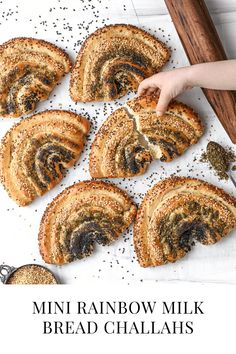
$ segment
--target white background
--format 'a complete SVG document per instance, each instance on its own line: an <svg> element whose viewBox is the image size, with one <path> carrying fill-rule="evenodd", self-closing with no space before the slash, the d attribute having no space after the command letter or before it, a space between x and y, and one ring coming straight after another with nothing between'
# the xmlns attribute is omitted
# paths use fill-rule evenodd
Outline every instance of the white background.
<svg viewBox="0 0 236 354"><path fill-rule="evenodd" d="M219 354L224 353L235 354L235 319L236 313L235 304L235 285L229 285L190 283L181 282L173 283L145 284L131 287L114 283L102 287L100 282L89 283L79 287L71 286L20 286L12 291L11 287L5 287L1 297L0 308L1 317L0 324L0 330L1 336L0 349L2 353L10 354L18 352L27 354L54 353L63 354L72 352L77 353L119 354L124 353L166 353L189 354L210 353ZM144 316L142 312L138 315L72 315L33 315L33 306L32 301L55 301L70 301L74 304L78 301L86 301L88 305L94 300L97 306L99 301L156 301L158 310L151 316ZM136 321L137 325L144 320L148 326L150 321L156 321L159 328L166 320L171 328L171 321L193 321L194 334L175 335L163 334L131 335L108 335L102 332L102 327L106 321L126 321L131 322ZM101 331L94 335L58 334L43 335L43 321L69 321L80 322L93 321L97 322ZM189 306L195 301L204 301L202 308L204 315L162 315L162 301L171 302L171 301L188 301Z"/></svg>

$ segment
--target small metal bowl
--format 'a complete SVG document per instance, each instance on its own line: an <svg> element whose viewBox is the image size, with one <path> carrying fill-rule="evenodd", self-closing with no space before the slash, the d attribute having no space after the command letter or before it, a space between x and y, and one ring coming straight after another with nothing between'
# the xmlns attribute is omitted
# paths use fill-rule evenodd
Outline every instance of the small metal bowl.
<svg viewBox="0 0 236 354"><path fill-rule="evenodd" d="M55 276L52 271L45 267L41 265L35 264L27 264L16 268L16 267L11 266L7 265L0 265L0 280L3 284L12 285L13 283L10 283L10 280L14 274L15 276L18 271L28 267L29 269L33 267L37 267L44 271L45 273L45 271L52 276L55 281L55 283L50 283L53 284L59 284L59 282L57 278ZM28 285L32 284L45 285L47 284L39 283L29 283L31 282L25 283L21 283L15 283L16 284L21 284Z"/></svg>

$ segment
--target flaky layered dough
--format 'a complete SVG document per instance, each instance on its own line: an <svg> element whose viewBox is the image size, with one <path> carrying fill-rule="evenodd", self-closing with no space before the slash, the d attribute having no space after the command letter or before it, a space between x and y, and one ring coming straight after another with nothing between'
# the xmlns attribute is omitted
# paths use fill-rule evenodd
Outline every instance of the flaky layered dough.
<svg viewBox="0 0 236 354"><path fill-rule="evenodd" d="M5 136L2 140L0 147L0 179L4 186L10 197L20 205L24 206L32 202L37 197L42 195L59 183L63 176L64 169L72 166L76 162L80 155L84 145L85 137L89 130L89 123L87 119L74 113L61 110L52 110L39 113L16 124Z"/></svg>
<svg viewBox="0 0 236 354"><path fill-rule="evenodd" d="M215 243L228 234L236 225L236 199L227 194L225 191L203 181L198 179L181 177L173 177L160 182L148 191L138 211L134 227L134 243L139 263L143 267L164 265L169 262L174 262L185 256L191 249L195 240L205 245L210 245Z"/></svg>
<svg viewBox="0 0 236 354"><path fill-rule="evenodd" d="M43 40L22 37L12 39L0 46L0 117L19 117L22 115L27 114L34 110L38 101L46 100L57 83L61 80L62 76L70 71L71 67L71 63L69 57L63 50L52 44Z"/></svg>
<svg viewBox="0 0 236 354"><path fill-rule="evenodd" d="M133 99L127 102L126 106L129 112L134 118L136 122L137 129L143 136L148 143L151 152L154 158L166 162L172 161L175 158L183 154L186 149L190 146L197 143L204 131L203 125L199 116L189 106L177 101L172 101L169 105L166 112L161 116L156 116L156 107L159 97L155 96L144 96Z"/></svg>
<svg viewBox="0 0 236 354"><path fill-rule="evenodd" d="M145 173L152 158L167 162L171 161L175 158L183 154L188 147L197 142L203 133L203 126L199 117L191 108L180 102L175 101L171 102L165 114L159 117L156 114L155 108L158 100L157 96L146 96L129 100L125 106L117 110L109 116L98 132L92 145L90 156L90 172L91 176L96 178L111 177L128 177L140 175Z"/></svg>
<svg viewBox="0 0 236 354"><path fill-rule="evenodd" d="M136 207L126 193L117 187L107 183L95 181L84 181L67 188L52 201L47 208L41 221L39 235L39 247L41 255L46 263L58 264L58 265L71 262L91 255L94 248L94 242L103 245L108 245L120 236L131 223L134 219L136 214Z"/></svg>
<svg viewBox="0 0 236 354"><path fill-rule="evenodd" d="M144 79L159 71L169 58L169 52L165 45L152 35L137 27L131 25L121 24L111 25L99 29L89 36L82 46L73 69L70 84L70 96L75 101L89 102L90 101L111 101L124 95L130 90L134 91L137 90L139 83Z"/></svg>

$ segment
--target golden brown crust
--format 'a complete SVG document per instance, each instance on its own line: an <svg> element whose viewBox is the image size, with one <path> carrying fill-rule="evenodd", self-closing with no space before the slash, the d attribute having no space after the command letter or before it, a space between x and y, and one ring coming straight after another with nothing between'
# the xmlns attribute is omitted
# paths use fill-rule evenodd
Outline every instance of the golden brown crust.
<svg viewBox="0 0 236 354"><path fill-rule="evenodd" d="M62 264L86 257L92 254L95 242L104 245L109 244L122 234L125 230L134 220L136 213L136 207L127 194L119 188L114 185L99 181L84 181L67 188L61 193L50 203L45 211L40 225L39 236L39 247L41 255L46 263Z"/></svg>
<svg viewBox="0 0 236 354"><path fill-rule="evenodd" d="M179 101L172 101L169 105L167 111L161 116L157 117L156 112L156 107L159 97L157 96L142 96L131 100L126 103L126 106L130 113L135 118L138 130L145 138L153 155L153 157L168 162L183 154L186 149L191 145L197 143L204 131L203 125L198 115L194 112L192 108Z"/></svg>
<svg viewBox="0 0 236 354"><path fill-rule="evenodd" d="M135 26L124 24L118 24L102 27L90 35L83 44L77 57L75 65L72 71L70 86L70 96L75 101L89 102L90 101L110 101L120 97L127 93L128 89L136 90L140 82L145 78L160 70L169 58L169 51L163 43L147 32Z"/></svg>
<svg viewBox="0 0 236 354"><path fill-rule="evenodd" d="M135 125L133 119L129 117L129 116L124 108L120 108L110 115L99 130L92 144L89 163L90 175L95 178L100 178L105 177L109 178L122 177L130 177L143 174L146 170L151 160L151 154L140 144L138 135L135 129Z"/></svg>
<svg viewBox="0 0 236 354"><path fill-rule="evenodd" d="M26 46L32 48L37 48L37 52L41 53L42 47L47 50L50 55L52 51L58 58L58 62L59 61L59 57L65 68L65 73L70 71L72 67L72 63L67 53L62 49L55 45L54 44L42 39L38 39L29 37L15 37L5 42L1 45L0 46L0 53L4 55L5 50L7 49L14 50L14 48L18 48L23 49L21 48Z"/></svg>
<svg viewBox="0 0 236 354"><path fill-rule="evenodd" d="M195 144L203 133L203 126L199 117L191 108L180 102L174 101L170 104L166 113L162 117L157 117L155 109L158 98L155 96L146 96L133 99L127 102L125 106L112 113L103 124L96 135L91 148L89 167L90 167L90 175L95 178L101 178L105 177L109 178L138 176L145 173L153 157L168 162L181 155L190 145Z"/></svg>
<svg viewBox="0 0 236 354"><path fill-rule="evenodd" d="M178 117L184 120L190 124L194 130L197 137L201 137L203 133L204 129L203 124L199 116L193 109L182 102L176 100L172 100L169 104L165 115ZM149 96L140 96L128 101L126 104L131 114L135 115L142 114L148 113L147 114L155 113L156 107L160 96L152 95Z"/></svg>
<svg viewBox="0 0 236 354"><path fill-rule="evenodd" d="M72 166L76 162L80 155L83 148L85 137L89 130L89 123L87 119L81 116L71 112L62 110L49 110L37 114L20 122L12 127L3 138L0 147L0 179L9 195L14 200L20 205L24 206L30 203L37 197L42 195L59 183L63 176L64 169Z"/></svg>
<svg viewBox="0 0 236 354"><path fill-rule="evenodd" d="M183 257L191 248L194 239L205 245L212 244L218 241L232 230L236 225L236 199L226 193L225 191L203 181L198 179L185 177L172 177L158 183L147 192L138 211L134 227L134 242L135 248L140 265L144 267L161 265L170 262L174 262Z"/></svg>
<svg viewBox="0 0 236 354"><path fill-rule="evenodd" d="M24 114L30 113L35 107L38 101L46 100L57 83L61 80L62 76L70 71L72 65L68 55L64 51L53 44L43 40L31 38L18 37L20 38L14 38L0 45L0 68L1 72L0 77L0 116L5 117L18 117Z"/></svg>

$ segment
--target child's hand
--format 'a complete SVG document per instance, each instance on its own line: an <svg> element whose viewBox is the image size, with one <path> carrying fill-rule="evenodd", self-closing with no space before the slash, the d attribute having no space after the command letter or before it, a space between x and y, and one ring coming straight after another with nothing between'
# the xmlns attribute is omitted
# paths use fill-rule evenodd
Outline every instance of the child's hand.
<svg viewBox="0 0 236 354"><path fill-rule="evenodd" d="M141 82L138 89L138 95L145 95L155 94L160 92L159 100L156 109L158 115L162 114L166 111L169 101L186 90L195 86L204 88L222 90L236 90L236 59L232 60L228 60L215 62L203 63L181 68L166 72L161 72L150 77Z"/></svg>
<svg viewBox="0 0 236 354"><path fill-rule="evenodd" d="M192 88L190 81L189 72L192 67L187 67L185 68L175 69L171 71L163 72L158 73L142 81L138 89L138 95L145 95L158 94L160 90L160 93L158 103L156 109L158 116L164 114L170 101L177 96L186 90Z"/></svg>

